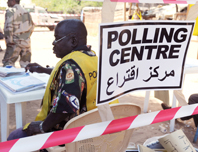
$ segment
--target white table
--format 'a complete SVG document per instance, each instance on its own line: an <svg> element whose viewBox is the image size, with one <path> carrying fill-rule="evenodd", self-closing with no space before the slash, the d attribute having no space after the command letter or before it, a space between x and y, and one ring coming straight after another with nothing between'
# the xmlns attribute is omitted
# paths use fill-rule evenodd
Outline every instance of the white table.
<svg viewBox="0 0 198 152"><path fill-rule="evenodd" d="M198 60L194 59L187 59L186 62L184 71L184 75L183 82L185 79L185 75L188 74L198 74ZM148 110L148 107L150 95L150 91L146 91L144 103L144 107L143 111L145 114ZM173 132L174 130L175 124L175 120L170 120L170 132ZM173 93L172 100L172 108L176 107L176 104L177 100L174 94Z"/></svg>
<svg viewBox="0 0 198 152"><path fill-rule="evenodd" d="M1 114L1 142L6 141L9 134L9 105L13 103L15 104L16 125L16 128L19 128L25 125L26 107L26 102L29 101L39 100L42 99L45 91L45 88L44 88L37 90L22 93L14 94L12 93L3 87L0 87L0 96ZM49 78L49 75L45 74L40 74L34 73L32 75L44 81L45 82L47 82Z"/></svg>

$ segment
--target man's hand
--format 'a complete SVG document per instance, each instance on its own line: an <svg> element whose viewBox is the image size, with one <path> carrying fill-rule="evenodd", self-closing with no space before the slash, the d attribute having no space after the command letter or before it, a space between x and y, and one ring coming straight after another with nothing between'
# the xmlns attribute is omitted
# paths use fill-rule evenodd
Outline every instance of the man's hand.
<svg viewBox="0 0 198 152"><path fill-rule="evenodd" d="M42 121L33 121L35 122L31 122L27 129L24 130L27 134L29 136L41 133L40 127L40 123L41 125Z"/></svg>
<svg viewBox="0 0 198 152"><path fill-rule="evenodd" d="M52 69L50 68L45 68L40 65L36 63L29 63L25 68L26 73L28 70L32 73L34 72L41 73L45 73L50 75L52 71Z"/></svg>
<svg viewBox="0 0 198 152"><path fill-rule="evenodd" d="M44 72L44 68L40 65L36 63L29 63L25 68L26 73L28 70L32 73L35 72L40 73L44 73L43 70Z"/></svg>

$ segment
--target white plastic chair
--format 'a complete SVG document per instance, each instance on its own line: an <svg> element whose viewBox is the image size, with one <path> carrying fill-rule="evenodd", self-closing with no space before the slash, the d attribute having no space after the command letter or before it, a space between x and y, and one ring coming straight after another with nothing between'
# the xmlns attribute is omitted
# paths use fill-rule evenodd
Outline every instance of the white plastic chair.
<svg viewBox="0 0 198 152"><path fill-rule="evenodd" d="M66 149L66 152L82 152L80 151L86 152L90 152L91 148L98 152L125 152L127 148L130 139L132 135L134 129L124 131L120 132L101 136L80 141L66 144L65 147L61 147L57 146L48 148L46 149L50 152L65 152ZM77 127L91 124L101 122L101 119L98 110L98 108L97 108L90 111L84 113L72 119L65 125L64 129L74 128ZM113 114L115 119L117 119L131 116L140 114L141 112L141 108L137 105L130 103L117 103L119 104L114 104L110 105Z"/></svg>
<svg viewBox="0 0 198 152"><path fill-rule="evenodd" d="M111 134L101 136L84 140L72 143L65 144L66 152L89 152L93 150L99 152L125 152L127 148L128 144L133 132L133 129L129 129L131 130L127 130ZM72 119L65 125L64 129L67 129L82 126L91 124L101 122L101 119L97 108L93 110L89 111L82 114ZM115 119L117 119L131 116L140 114L142 109L138 106L134 104L130 103L117 103L119 104L114 104L110 105L113 114Z"/></svg>

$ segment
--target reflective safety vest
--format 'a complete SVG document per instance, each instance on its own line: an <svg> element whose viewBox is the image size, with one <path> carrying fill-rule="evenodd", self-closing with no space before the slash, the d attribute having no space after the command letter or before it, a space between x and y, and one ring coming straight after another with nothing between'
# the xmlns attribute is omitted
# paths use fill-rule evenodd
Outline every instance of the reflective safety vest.
<svg viewBox="0 0 198 152"><path fill-rule="evenodd" d="M96 56L90 56L86 54L79 51L75 51L69 54L67 59L73 59L80 67L84 74L86 80L87 88L86 102L86 106L88 111L93 109L96 108L97 108L96 103L96 99L97 81L97 71L98 57ZM114 101L109 104L115 103L119 103L118 100L114 100Z"/></svg>
<svg viewBox="0 0 198 152"><path fill-rule="evenodd" d="M51 103L51 92L50 87L54 77L57 75L61 64L67 60L72 59L77 63L83 72L83 73L85 77L87 86L86 103L87 109L88 111L93 109L96 108L97 108L96 104L96 100L97 80L97 69L98 57L96 56L90 56L86 54L79 51L75 51L71 53L62 58L56 65L54 69L52 71L49 78L45 93L43 99L43 103L42 108L40 112L36 117L35 121L44 121L47 116L50 109ZM119 103L118 99L113 101L109 104L118 103ZM25 125L23 129L26 129L29 125L31 123L29 123Z"/></svg>
<svg viewBox="0 0 198 152"><path fill-rule="evenodd" d="M136 10L133 14L131 21L132 20L142 20L142 18L141 11L140 11L139 15L137 11Z"/></svg>

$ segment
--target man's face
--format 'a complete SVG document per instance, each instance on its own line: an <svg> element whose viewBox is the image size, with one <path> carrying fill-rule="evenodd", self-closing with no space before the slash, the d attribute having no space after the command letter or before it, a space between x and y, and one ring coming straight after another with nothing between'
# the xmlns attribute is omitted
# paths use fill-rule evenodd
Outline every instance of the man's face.
<svg viewBox="0 0 198 152"><path fill-rule="evenodd" d="M8 7L12 7L16 4L15 0L8 0L7 3Z"/></svg>
<svg viewBox="0 0 198 152"><path fill-rule="evenodd" d="M69 36L69 32L68 31L70 30L66 30L65 31L64 26L58 26L55 30L55 35L54 33L55 39L56 40L52 43L54 46L53 48L54 52L52 53L56 54L56 57L61 58L62 58L66 55L70 53L72 50L73 49L71 45L71 41L72 41Z"/></svg>

